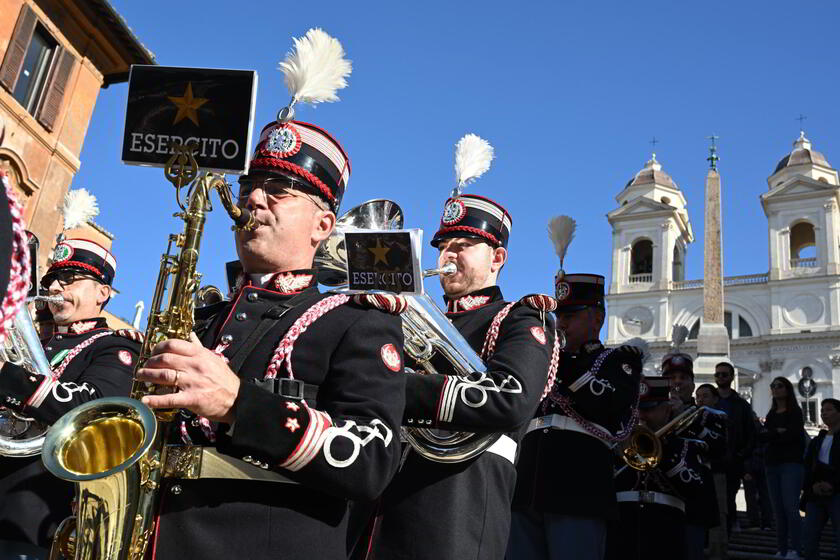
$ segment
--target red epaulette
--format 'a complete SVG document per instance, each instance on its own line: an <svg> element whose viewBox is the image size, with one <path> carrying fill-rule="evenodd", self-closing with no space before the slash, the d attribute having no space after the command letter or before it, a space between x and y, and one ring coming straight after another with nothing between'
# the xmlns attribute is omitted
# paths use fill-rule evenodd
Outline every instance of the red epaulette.
<svg viewBox="0 0 840 560"><path fill-rule="evenodd" d="M142 344L144 340L144 334L138 330L130 329L118 329L113 332L114 335L123 337L134 341Z"/></svg>
<svg viewBox="0 0 840 560"><path fill-rule="evenodd" d="M554 312L557 308L557 301L554 297L544 294L529 294L521 298L518 303L542 312Z"/></svg>
<svg viewBox="0 0 840 560"><path fill-rule="evenodd" d="M401 314L407 307L407 303L404 297L397 294L373 293L364 293L360 294L356 294L352 296L352 302L362 307L373 308L392 314L397 315Z"/></svg>

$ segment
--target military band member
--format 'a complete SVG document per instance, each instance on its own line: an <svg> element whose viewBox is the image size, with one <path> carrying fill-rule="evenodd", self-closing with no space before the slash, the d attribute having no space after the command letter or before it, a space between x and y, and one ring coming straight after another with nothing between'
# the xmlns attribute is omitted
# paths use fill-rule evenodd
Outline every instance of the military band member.
<svg viewBox="0 0 840 560"><path fill-rule="evenodd" d="M132 330L111 330L100 313L111 296L116 263L111 253L93 241L82 239L65 239L54 248L52 263L40 283L49 295L62 297L63 303L48 303L56 327L51 336L41 341L52 371L52 377L42 377L8 362L0 372L0 401L2 405L45 424L52 424L65 413L85 402L107 396L127 396L131 388L133 368L139 355L141 334ZM45 558L50 539L58 524L69 515L74 492L72 484L54 477L43 468L40 455L28 458L0 457L0 556L19 554Z"/></svg>
<svg viewBox="0 0 840 560"><path fill-rule="evenodd" d="M631 467L622 460L617 460L616 485L620 519L610 525L607 555L608 560L641 560L658 559L679 560L684 558L684 531L686 502L697 498L709 490L703 483L705 467L700 454L706 445L699 441L687 439L671 434L666 434L659 438L661 446L661 457L658 463L642 470ZM669 394L669 380L661 377L647 377L643 380L640 402L640 424L655 432L667 424L670 417Z"/></svg>
<svg viewBox="0 0 840 560"><path fill-rule="evenodd" d="M717 492L721 490L716 485L710 468L702 469L703 483L707 488L715 490L700 494L694 499L686 500L686 522L685 553L687 559L701 559L707 530L718 526L720 522L720 509L726 506L719 502ZM704 463L727 461L731 453L728 437L729 431L729 422L726 414L718 410L707 407L701 407L701 412L678 434L684 438L695 439L705 443L705 448L701 450L701 457ZM698 405L693 396L695 384L692 358L687 354L677 352L664 356L662 364L662 375L671 382L672 393L671 402L671 416L674 417ZM715 556L724 555L726 547L726 533L716 530L710 536L710 547Z"/></svg>
<svg viewBox="0 0 840 560"><path fill-rule="evenodd" d="M159 344L139 374L141 379L179 388L177 393L144 397L150 406L191 410L172 435L175 440L213 447L225 461L256 466L268 479L168 479L164 485L152 554L161 560L193 558L303 559L345 559L348 500L372 500L380 494L397 468L400 454L399 427L404 405L403 342L399 312L404 301L394 297L356 297L318 292L313 261L317 247L331 234L350 173L350 161L335 137L314 125L294 120L270 123L262 131L248 174L240 179L239 204L251 211L258 224L256 230L237 232L235 242L245 279L231 300L202 308L200 341L169 340ZM306 40L324 32L311 30ZM277 481L281 476L292 483Z"/></svg>
<svg viewBox="0 0 840 560"><path fill-rule="evenodd" d="M534 295L512 303L505 301L496 280L507 259L507 247L511 229L511 215L499 204L482 196L456 193L446 203L440 225L430 244L439 249L438 266L454 262L458 272L441 278L449 318L471 346L485 361L487 373L466 375L427 375L416 373L407 374L405 425L481 432L502 432L500 439L475 459L447 464L433 462L408 449L405 462L384 495L378 515L379 527L372 548L376 560L405 559L466 559L498 560L504 557L510 522L510 504L516 477L514 464L518 442L541 397L556 349L553 334L553 322L545 313L553 308L553 298Z"/></svg>
<svg viewBox="0 0 840 560"><path fill-rule="evenodd" d="M597 339L604 320L604 276L590 274L559 274L556 280L557 310L557 329L565 333L566 345L561 354L556 380L550 392L540 406L537 417L531 421L521 450L508 555L509 559L549 559L600 560L604 556L607 521L616 519L618 514L613 476L613 445L627 437L635 424L642 363L641 350L631 346L608 349Z"/></svg>

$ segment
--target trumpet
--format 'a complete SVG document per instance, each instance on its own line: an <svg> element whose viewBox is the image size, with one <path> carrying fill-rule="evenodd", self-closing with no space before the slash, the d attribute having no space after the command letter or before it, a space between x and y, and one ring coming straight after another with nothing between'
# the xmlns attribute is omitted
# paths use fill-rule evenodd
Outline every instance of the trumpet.
<svg viewBox="0 0 840 560"><path fill-rule="evenodd" d="M621 457L628 466L636 470L647 472L657 467L661 461L663 453L662 440L669 435L677 435L687 428L702 411L701 407L691 406L655 432L647 426L639 425L632 431L620 453Z"/></svg>

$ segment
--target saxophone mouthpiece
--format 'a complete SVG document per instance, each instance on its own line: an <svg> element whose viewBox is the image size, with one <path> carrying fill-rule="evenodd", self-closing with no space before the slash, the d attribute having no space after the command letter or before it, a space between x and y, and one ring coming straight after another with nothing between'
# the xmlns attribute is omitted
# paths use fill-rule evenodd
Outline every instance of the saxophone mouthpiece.
<svg viewBox="0 0 840 560"><path fill-rule="evenodd" d="M243 230L250 231L256 228L256 222L251 211L242 207L238 207L239 212L238 216L234 217L234 226L231 228L235 231L241 231Z"/></svg>

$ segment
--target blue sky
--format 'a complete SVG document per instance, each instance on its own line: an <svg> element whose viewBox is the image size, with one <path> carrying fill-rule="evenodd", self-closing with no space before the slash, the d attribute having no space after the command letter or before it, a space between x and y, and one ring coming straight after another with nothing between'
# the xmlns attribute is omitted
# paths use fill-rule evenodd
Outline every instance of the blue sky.
<svg viewBox="0 0 840 560"><path fill-rule="evenodd" d="M566 272L610 273L612 232L604 214L616 207L615 196L651 155L650 138L658 138L657 157L685 193L697 240L688 248L686 279L702 276L703 192L709 134L719 134L723 189L724 267L726 276L764 272L768 269L766 220L757 197L767 189L766 179L799 133L798 114L806 114L805 129L814 146L837 166L840 156L836 29L840 9L835 2L731 2L348 2L288 3L239 1L177 2L110 0L161 65L253 69L260 73L255 133L289 100L277 65L291 46L291 39L318 25L342 42L355 67L339 103L300 107L298 117L326 128L342 142L354 165L343 206L344 211L370 198L391 198L403 206L407 227L423 227L427 241L435 231L444 202L453 185L453 146L463 134L473 131L493 143L497 157L490 171L467 189L504 203L514 218L509 259L500 281L509 300L531 292L552 292L557 261L544 229L551 216L568 213L578 221L578 232L567 257ZM149 303L168 234L180 230L181 224L170 216L175 211L174 190L158 169L122 165L119 152L127 86L123 83L101 90L72 187L86 187L98 197L102 211L96 221L116 235L113 249L120 263L115 284L122 294L111 302L110 311L131 319L137 299ZM209 218L199 267L209 283L224 286L224 262L235 257L229 222L218 203ZM437 255L428 245L423 262L431 268ZM426 283L431 294L441 294L436 280Z"/></svg>

